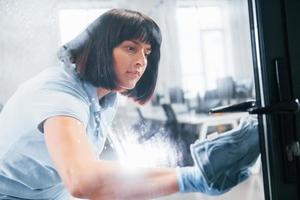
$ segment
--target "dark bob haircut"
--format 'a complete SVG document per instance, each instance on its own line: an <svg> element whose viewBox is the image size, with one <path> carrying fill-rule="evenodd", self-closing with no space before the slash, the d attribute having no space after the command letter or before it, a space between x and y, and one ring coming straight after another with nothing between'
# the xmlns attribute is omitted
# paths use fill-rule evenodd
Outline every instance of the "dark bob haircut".
<svg viewBox="0 0 300 200"><path fill-rule="evenodd" d="M88 81L96 87L101 87L112 90L117 88L116 76L114 72L112 55L113 49L125 40L136 40L147 43L151 45L151 53L148 57L148 63L145 72L134 88L122 93L140 104L143 104L149 100L153 94L156 85L160 56L161 34L158 25L150 18L138 12L124 9L112 9L99 17L92 23L79 35L74 39L63 46L59 51L58 56L61 61L74 63L82 79Z"/></svg>

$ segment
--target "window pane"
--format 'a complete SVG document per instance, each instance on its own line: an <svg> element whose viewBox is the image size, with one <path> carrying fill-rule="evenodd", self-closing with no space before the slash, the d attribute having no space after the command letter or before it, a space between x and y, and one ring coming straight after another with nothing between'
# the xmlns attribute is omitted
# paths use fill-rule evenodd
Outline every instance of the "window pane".
<svg viewBox="0 0 300 200"><path fill-rule="evenodd" d="M63 9L59 11L59 22L61 37L61 44L64 44L72 39L85 29L85 27L100 15L109 9Z"/></svg>

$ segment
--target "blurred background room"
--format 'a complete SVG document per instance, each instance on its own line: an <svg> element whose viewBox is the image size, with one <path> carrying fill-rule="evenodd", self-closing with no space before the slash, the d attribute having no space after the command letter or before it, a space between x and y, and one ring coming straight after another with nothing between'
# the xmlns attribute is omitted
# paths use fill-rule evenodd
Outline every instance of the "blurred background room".
<svg viewBox="0 0 300 200"><path fill-rule="evenodd" d="M156 90L150 102L143 106L139 106L124 97L120 96L120 107L111 129L106 130L109 139L104 152L99 156L103 159L117 160L130 167L177 166L193 165L188 146L197 140L211 139L228 130L237 127L241 119L247 116L247 113L240 112L227 114L209 114L210 109L219 106L243 102L247 100L255 99L253 76L253 63L247 0L71 0L0 0L0 62L0 110L19 85L45 68L58 65L57 52L59 47L70 40L83 30L89 23L104 12L112 8L125 8L140 11L151 17L157 22L161 29L163 37L160 66ZM250 178L226 194L218 197L211 197L200 194L177 194L159 199L163 200L172 199L199 200L220 199L225 200L254 199L261 200L265 197L259 160L252 169L252 174Z"/></svg>

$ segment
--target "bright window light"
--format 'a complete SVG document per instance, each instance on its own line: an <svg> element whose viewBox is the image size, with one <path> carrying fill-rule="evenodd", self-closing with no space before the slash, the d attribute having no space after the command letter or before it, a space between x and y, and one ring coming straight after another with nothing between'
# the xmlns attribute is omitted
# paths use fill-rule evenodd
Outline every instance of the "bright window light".
<svg viewBox="0 0 300 200"><path fill-rule="evenodd" d="M89 24L98 17L105 12L109 10L108 8L105 8L101 9L63 9L59 11L59 23L61 38L61 44L64 44L68 42L74 38L87 27L88 23Z"/></svg>
<svg viewBox="0 0 300 200"><path fill-rule="evenodd" d="M181 62L183 76L184 90L188 91L193 96L197 94L203 95L204 91L216 88L216 79L223 76L223 72L225 67L224 55L225 43L224 19L221 6L205 6L201 7L177 7L177 17L178 25Z"/></svg>

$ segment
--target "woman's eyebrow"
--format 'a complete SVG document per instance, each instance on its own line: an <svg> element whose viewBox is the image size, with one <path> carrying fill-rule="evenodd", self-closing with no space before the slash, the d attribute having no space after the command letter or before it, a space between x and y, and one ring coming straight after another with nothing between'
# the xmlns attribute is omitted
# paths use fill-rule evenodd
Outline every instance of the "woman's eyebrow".
<svg viewBox="0 0 300 200"><path fill-rule="evenodd" d="M129 40L132 42L136 44L136 45L140 45L141 47L142 44L143 43L137 40ZM144 43L145 44L149 46L150 47L145 48L149 51L151 51L151 45Z"/></svg>

